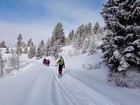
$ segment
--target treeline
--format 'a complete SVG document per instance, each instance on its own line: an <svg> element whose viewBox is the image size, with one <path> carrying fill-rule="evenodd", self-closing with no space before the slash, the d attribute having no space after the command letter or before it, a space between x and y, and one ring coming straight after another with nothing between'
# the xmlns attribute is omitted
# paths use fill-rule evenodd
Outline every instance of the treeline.
<svg viewBox="0 0 140 105"><path fill-rule="evenodd" d="M52 33L52 37L45 42L44 40L41 40L38 46L36 46L33 42L31 37L26 44L23 40L22 34L20 34L17 36L17 40L16 45L15 44L16 49L14 49L15 53L19 55L24 54L28 54L28 58L32 58L35 57L38 59L42 58L44 56L53 56L56 58L58 57L58 53L62 51L61 48L65 46L72 45L75 50L75 55L87 53L89 54L93 54L96 50L97 47L99 47L97 42L99 42L104 35L106 31L105 28L101 28L98 22L96 22L96 23L93 27L91 23L89 23L85 25L83 24L76 29L76 31L72 30L71 31L66 37L62 23L57 23ZM2 44L0 44L1 49L6 47L6 52L4 53L10 53L14 50L13 49L5 46L5 43L4 40Z"/></svg>
<svg viewBox="0 0 140 105"><path fill-rule="evenodd" d="M21 56L22 54L26 54L30 60L31 59L34 57L36 57L36 59L39 59L45 56L52 56L56 58L58 58L59 54L62 50L61 48L65 46L72 46L74 50L74 55L77 55L87 53L90 55L95 53L96 49L99 48L99 41L101 41L101 39L108 31L104 28L100 27L99 23L97 21L96 23L93 27L91 23L89 23L85 25L83 24L76 29L75 31L73 30L66 36L64 31L62 23L57 23L52 33L52 37L48 39L47 40L46 42L43 40L42 39L37 47L33 42L31 37L26 44L23 40L22 34L20 34L17 36L17 40L15 46L15 48L10 48L7 46L6 46L4 41L3 40L0 44L0 48L5 48L5 50L0 51L0 75L1 77L5 74L9 73L14 70L19 70L20 67L26 64L20 64L24 62L21 60ZM3 57L4 54L2 53L4 53L8 54L7 58ZM4 51L6 52L3 52Z"/></svg>

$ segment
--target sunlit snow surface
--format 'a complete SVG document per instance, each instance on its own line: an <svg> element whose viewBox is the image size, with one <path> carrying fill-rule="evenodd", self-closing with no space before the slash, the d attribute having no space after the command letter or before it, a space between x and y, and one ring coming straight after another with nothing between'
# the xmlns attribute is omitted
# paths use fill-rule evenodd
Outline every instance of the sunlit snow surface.
<svg viewBox="0 0 140 105"><path fill-rule="evenodd" d="M106 76L108 72L108 68L102 63L100 68L93 70L95 69L88 70L82 67L83 64L96 64L103 61L101 57L102 55L101 51L98 51L95 55L89 56L87 56L87 54L76 56L74 56L70 57L68 53L72 49L69 47L65 47L62 53L61 54L64 58L66 67L63 70L63 76L60 78L58 78L57 68L56 64L57 60L56 60L51 57L46 58L51 60L51 62L49 67L46 66L42 64L42 58L41 60L37 60L33 59L28 61L29 63L18 72L12 75L10 75L0 79L0 105L139 105L140 103L140 90L136 89L132 89L122 88L114 86L109 85L106 80Z"/></svg>

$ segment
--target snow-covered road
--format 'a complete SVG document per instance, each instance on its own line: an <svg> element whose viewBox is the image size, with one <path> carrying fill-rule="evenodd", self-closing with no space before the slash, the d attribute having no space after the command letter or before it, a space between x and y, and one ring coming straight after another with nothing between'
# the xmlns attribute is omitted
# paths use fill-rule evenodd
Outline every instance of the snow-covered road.
<svg viewBox="0 0 140 105"><path fill-rule="evenodd" d="M25 71L23 71L14 76L3 79L5 80L0 80L0 85L1 85L0 89L0 93L4 95L0 95L0 105L121 105L118 103L110 97L108 97L104 95L95 89L89 87L85 84L74 77L68 73L72 70L68 69L65 69L63 73L63 77L59 78L58 79L56 67L52 65L49 67L47 67L43 65L39 62L35 62L34 64Z"/></svg>

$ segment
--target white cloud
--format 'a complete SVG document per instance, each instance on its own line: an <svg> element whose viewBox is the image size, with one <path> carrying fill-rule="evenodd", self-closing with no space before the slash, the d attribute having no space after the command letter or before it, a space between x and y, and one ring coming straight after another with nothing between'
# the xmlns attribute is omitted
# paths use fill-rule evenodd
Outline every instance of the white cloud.
<svg viewBox="0 0 140 105"><path fill-rule="evenodd" d="M23 41L26 42L30 39L28 38L32 38L34 43L37 44L43 39L44 41L48 41L47 40L49 36L50 38L52 29L51 27L47 27L47 25L41 24L17 24L5 22L0 22L0 39L1 37L0 41L4 40L8 46L12 46L13 47L16 43L17 37L21 32L23 39Z"/></svg>
<svg viewBox="0 0 140 105"><path fill-rule="evenodd" d="M51 11L51 14L55 17L53 18L58 18L60 20L65 20L69 19L73 21L73 24L75 24L79 25L84 23L88 24L86 23L91 22L94 24L97 20L101 25L102 26L104 26L104 23L102 17L100 13L102 11L98 10L91 10L91 9L87 7L83 7L83 5L79 4L77 3L79 2L74 1L76 2L72 1L74 2L68 1L70 2L65 1L61 0L63 1L54 1L56 2L51 1L48 3L47 1L46 5L44 2L44 7L46 7L46 9ZM71 24L71 23L72 22L68 23Z"/></svg>
<svg viewBox="0 0 140 105"><path fill-rule="evenodd" d="M74 30L82 24L88 24L88 22L90 22L94 25L97 20L99 22L101 26L104 26L104 23L102 17L99 12L101 11L99 10L93 10L85 6L84 5L84 4L81 5L79 1L73 0L69 1L65 0L54 0L56 1L50 0L41 0L41 2L36 1L32 0L25 0L27 1L32 5L39 5L43 6L46 10L47 13L49 10L49 15L51 16L46 16L45 15L44 20L39 20L38 23L30 23L26 24L20 23L21 24L17 23L4 22L0 21L0 41L5 40L6 43L10 46L14 46L16 42L17 35L20 33L21 33L23 37L23 41L25 41L27 42L29 38L32 38L34 43L38 43L37 44L41 41L40 40L44 39L44 41L47 41L48 37L52 36L52 32L57 22L61 22L63 25L64 31L66 34L67 35L73 28Z"/></svg>

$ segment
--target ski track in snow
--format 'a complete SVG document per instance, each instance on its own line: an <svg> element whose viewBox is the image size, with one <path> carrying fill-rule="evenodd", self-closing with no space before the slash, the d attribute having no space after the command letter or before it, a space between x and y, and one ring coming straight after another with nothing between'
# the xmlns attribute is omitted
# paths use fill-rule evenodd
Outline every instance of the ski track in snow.
<svg viewBox="0 0 140 105"><path fill-rule="evenodd" d="M57 105L62 105L66 105L66 104L67 101L68 102L67 105L120 105L119 103L112 99L106 96L105 96L96 90L92 89L91 89L84 84L68 74L68 71L67 73L63 73L65 74L60 78L57 77L57 73L54 70L54 68L51 68L50 70L52 73L55 79L55 84L56 82L57 86L56 88L60 90L57 90L61 92L61 93L59 97L63 97L61 102L65 99L66 101L64 104L63 103L59 104L57 102ZM63 95L65 96L60 96ZM54 105L56 105L55 103Z"/></svg>
<svg viewBox="0 0 140 105"><path fill-rule="evenodd" d="M36 62L36 64L38 68L35 68L33 64L32 68L33 67L36 69L34 70L27 71L26 74L29 72L32 74L27 76L32 76L31 77L31 79L28 77L28 81L27 81L29 86L25 86L26 90L25 88L24 92L21 92L21 96L22 96L26 97L23 99L15 100L17 101L6 105L120 105L119 103L109 97L106 96L94 89L89 88L89 87L80 81L70 75L68 71L67 73L66 71L62 74L65 74L60 78L58 78L57 73L57 71L55 67L51 65L50 67L42 66L42 64L38 62ZM38 72L34 74L34 71ZM23 75L21 75L26 77L27 75ZM18 77L14 79L18 79Z"/></svg>

